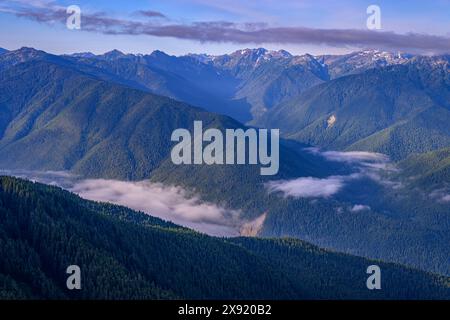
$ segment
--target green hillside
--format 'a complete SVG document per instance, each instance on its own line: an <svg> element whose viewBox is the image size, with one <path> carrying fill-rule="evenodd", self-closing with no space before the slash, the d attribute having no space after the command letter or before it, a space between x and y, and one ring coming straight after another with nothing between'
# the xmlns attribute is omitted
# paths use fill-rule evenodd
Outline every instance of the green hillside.
<svg viewBox="0 0 450 320"><path fill-rule="evenodd" d="M400 173L402 177L410 177L414 178L409 182L416 186L417 186L427 191L432 191L441 188L448 188L450 183L450 148L444 148L436 151L410 156L399 164L402 170Z"/></svg>
<svg viewBox="0 0 450 320"><path fill-rule="evenodd" d="M267 127L280 128L283 135L301 142L336 150L366 150L386 153L394 160L405 159L410 153L425 152L450 146L450 130L447 123L450 118L450 77L448 57L417 58L406 64L368 70L360 74L345 76L314 87L285 103L278 105L268 112L258 124Z"/></svg>
<svg viewBox="0 0 450 320"><path fill-rule="evenodd" d="M0 261L0 298L5 299L167 299L175 298L196 299L316 299L326 298L343 299L450 299L449 279L396 265L325 251L301 241L285 239L275 240L264 240L244 238L226 239L209 237L122 207L86 201L70 193L57 188L8 177L0 177L0 247L3 257ZM366 288L366 267L372 264L380 265L382 272L382 290L371 291ZM67 265L80 265L82 290L68 291L65 286Z"/></svg>
<svg viewBox="0 0 450 320"><path fill-rule="evenodd" d="M227 123L227 127L239 126L234 120L206 112L171 99L103 81L69 67L43 61L33 61L10 68L0 74L0 167L11 168L47 170L72 170L85 176L124 179L144 179L170 152L171 145L170 136L175 128L192 128L194 120L202 120L205 127L215 121Z"/></svg>
<svg viewBox="0 0 450 320"><path fill-rule="evenodd" d="M427 152L431 150L436 150L450 145L450 129L447 122L450 118L450 111L444 108L437 107L435 108L426 110L408 120L397 123L391 126L357 142L347 147L346 150L355 150L376 152L390 155L391 160L401 160L407 155Z"/></svg>
<svg viewBox="0 0 450 320"><path fill-rule="evenodd" d="M283 141L280 150L280 172L275 176L260 176L259 166L248 165L222 166L195 165L191 166L174 166L169 157L171 146L170 135L175 128L192 128L193 120L203 120L204 127L235 128L244 126L229 118L213 114L170 99L101 80L70 65L46 61L31 61L8 68L0 74L0 109L2 113L0 129L0 168L5 169L52 170L68 170L82 177L127 180L141 180L149 178L153 181L184 187L204 200L241 212L241 219L249 220L266 215L262 228L253 231L263 236L278 237L288 236L303 239L320 246L358 255L406 264L432 271L450 275L448 260L449 223L447 206L417 197L415 193L394 192L390 189L371 184L366 180L351 183L335 197L323 198L291 198L278 193L269 194L264 184L272 180L306 177L324 178L335 175L346 175L353 171L340 163L326 161L323 157L303 151L303 145ZM372 209L355 214L350 209L356 204L368 204Z"/></svg>
<svg viewBox="0 0 450 320"><path fill-rule="evenodd" d="M0 167L10 169L51 170L69 170L87 177L96 177L132 180L144 179L168 157L173 144L170 140L171 133L178 128L192 129L194 120L203 121L203 128L214 127L220 129L245 127L231 118L211 113L174 100L101 80L70 66L44 61L31 61L11 67L0 74L0 154ZM280 151L281 157L290 160L285 162L280 177L298 175L324 175L329 171L320 159L311 160L305 151L303 154L295 153L297 160L292 157L293 151L282 145Z"/></svg>
<svg viewBox="0 0 450 320"><path fill-rule="evenodd" d="M244 217L254 219L266 213L264 223L258 235L272 237L295 237L306 240L320 246L348 253L407 264L445 274L450 274L448 258L450 248L446 245L450 240L449 207L443 204L421 196L415 190L393 189L389 186L380 185L369 179L363 179L352 182L334 197L324 198L301 198L285 197L279 193L268 193L264 185L270 178L258 176L256 169L246 166L175 166L168 160L152 173L151 181L163 183L167 185L179 185L189 190L193 190L205 200L224 205L228 208L241 211ZM350 210L355 203L363 203L370 206L370 210L355 213Z"/></svg>

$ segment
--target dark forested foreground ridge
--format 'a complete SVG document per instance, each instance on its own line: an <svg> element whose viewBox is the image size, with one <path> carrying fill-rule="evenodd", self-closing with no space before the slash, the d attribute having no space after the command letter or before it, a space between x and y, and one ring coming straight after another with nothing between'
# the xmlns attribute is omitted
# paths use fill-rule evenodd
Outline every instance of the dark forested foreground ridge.
<svg viewBox="0 0 450 320"><path fill-rule="evenodd" d="M0 177L0 251L2 255L0 262L0 299L363 299L450 299L450 279L401 266L323 250L301 241L291 239L219 238L209 237L164 221L122 207L83 200L75 195L57 188L8 177ZM373 264L379 265L382 271L382 290L368 290L366 286L366 268ZM81 272L81 290L68 290L66 284L67 277L66 270L69 265L79 265Z"/></svg>

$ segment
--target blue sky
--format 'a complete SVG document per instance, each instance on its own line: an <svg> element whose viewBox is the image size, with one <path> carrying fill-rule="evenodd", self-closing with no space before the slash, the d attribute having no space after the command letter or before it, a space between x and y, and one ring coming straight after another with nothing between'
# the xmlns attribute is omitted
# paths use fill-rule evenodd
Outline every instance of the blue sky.
<svg viewBox="0 0 450 320"><path fill-rule="evenodd" d="M138 0L116 1L98 0L94 1L12 0L1 0L0 5L0 47L12 50L26 45L54 53L91 52L100 53L114 49L135 53L148 53L157 49L178 55L190 52L198 53L221 54L248 47L265 47L269 49L285 49L295 54L308 52L313 54L330 53L343 53L366 47L372 48L433 53L435 49L446 53L450 47L450 0L373 1L355 0L328 1L322 0L262 0L256 1L220 0ZM65 8L70 5L78 5L81 9L81 30L68 30L65 26ZM368 30L366 26L367 6L377 4L381 10L381 30ZM149 17L138 13L142 11L157 12L158 16Z"/></svg>

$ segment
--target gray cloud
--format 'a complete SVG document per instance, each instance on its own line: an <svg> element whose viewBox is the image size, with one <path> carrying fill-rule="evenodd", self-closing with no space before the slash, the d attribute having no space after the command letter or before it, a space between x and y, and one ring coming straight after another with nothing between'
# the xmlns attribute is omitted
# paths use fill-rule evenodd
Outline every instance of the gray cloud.
<svg viewBox="0 0 450 320"><path fill-rule="evenodd" d="M401 50L415 52L438 53L450 53L450 37L414 33L402 34L381 31L348 29L322 29L302 27L270 27L263 23L246 23L238 24L231 22L220 21L206 22L197 22L190 24L183 24L167 21L163 23L153 20L145 22L113 18L104 13L90 13L82 12L82 30L107 34L134 35L147 35L159 37L168 37L205 42L226 42L240 44L262 44L266 43L289 44L301 44L324 45L339 47L349 47L372 48L391 50ZM13 6L3 5L0 10L7 13L44 23L52 23L59 22L64 23L67 16L63 8L50 5L46 8L31 5ZM144 11L148 17L158 17L165 16L161 13L152 11Z"/></svg>
<svg viewBox="0 0 450 320"><path fill-rule="evenodd" d="M150 18L168 18L165 15L159 12L150 10L140 10L136 12L136 14Z"/></svg>

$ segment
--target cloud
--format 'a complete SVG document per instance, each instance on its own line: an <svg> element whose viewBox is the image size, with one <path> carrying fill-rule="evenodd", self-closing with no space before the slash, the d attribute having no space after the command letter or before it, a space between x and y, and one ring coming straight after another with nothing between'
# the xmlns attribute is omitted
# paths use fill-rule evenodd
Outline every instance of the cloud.
<svg viewBox="0 0 450 320"><path fill-rule="evenodd" d="M352 213L353 212L357 212L369 210L371 209L370 206L358 204L357 204L355 205L351 208Z"/></svg>
<svg viewBox="0 0 450 320"><path fill-rule="evenodd" d="M366 167L376 169L382 169L395 170L395 168L390 161L389 157L387 155L379 153L360 151L350 151L346 152L336 151L322 151L316 147L307 147L309 148L304 148L304 150L313 154L321 156L330 161L347 163L348 164L357 165L361 167Z"/></svg>
<svg viewBox="0 0 450 320"><path fill-rule="evenodd" d="M379 153L364 152L358 151L351 152L329 151L322 151L318 148L314 147L304 148L306 151L322 157L330 161L341 162L351 165L350 168L353 172L346 175L331 176L326 178L302 177L290 180L281 180L269 182L265 185L269 193L276 192L281 192L286 196L290 196L298 198L327 198L337 194L350 182L359 179L368 178L380 184L394 189L402 187L401 183L390 180L381 174L381 172L388 172L396 169L387 156Z"/></svg>
<svg viewBox="0 0 450 320"><path fill-rule="evenodd" d="M186 23L171 22L168 18L164 22L151 20L145 22L109 17L106 13L98 12L91 13L82 11L82 30L107 34L128 35L146 35L160 37L167 37L204 42L246 44L266 44L270 43L283 44L298 44L325 45L337 47L349 47L372 48L391 50L401 50L415 52L438 53L450 53L450 38L445 36L431 35L414 33L400 34L392 32L377 31L362 29L325 29L302 27L271 27L263 23L240 23L217 21ZM0 9L4 12L43 23L53 23L57 22L64 23L67 16L65 9L55 5L49 5L45 8L33 4L16 6L13 1L7 1ZM160 17L165 15L154 11L143 11L150 17Z"/></svg>
<svg viewBox="0 0 450 320"><path fill-rule="evenodd" d="M267 214L264 214L251 221L241 218L241 213L236 210L230 210L212 203L201 201L197 196L189 194L183 188L145 181L135 182L99 179L87 179L76 182L69 190L88 200L107 202L125 206L171 222L214 236L232 237L241 235L254 236L261 228Z"/></svg>
<svg viewBox="0 0 450 320"><path fill-rule="evenodd" d="M383 181L390 185L396 184L395 185L399 186L398 182L393 182L384 178L383 179L379 176L379 172L383 171L386 172L394 172L400 170L391 161L387 155L379 153L360 151L351 151L347 152L337 151L323 151L316 147L308 147L303 150L322 157L329 161L340 162L348 164L357 169L374 180L376 180L381 183Z"/></svg>
<svg viewBox="0 0 450 320"><path fill-rule="evenodd" d="M189 194L182 187L168 186L158 183L151 183L147 181L134 182L99 179L83 179L68 172L54 171L5 170L0 170L0 175L14 176L32 181L60 187L77 194L81 197L89 200L112 203L125 206L174 223L214 236L240 236L242 231L255 230L261 227L264 218L259 217L252 221L241 218L241 212L234 210L230 210L215 204L202 201L195 195Z"/></svg>
<svg viewBox="0 0 450 320"><path fill-rule="evenodd" d="M450 202L450 194L448 189L444 188L440 189L438 189L433 191L429 194L430 198L437 200L437 202L443 203Z"/></svg>
<svg viewBox="0 0 450 320"><path fill-rule="evenodd" d="M327 198L339 192L344 187L347 177L343 176L334 176L322 179L311 177L304 177L291 180L281 180L268 182L266 185L270 193L275 192L282 192L286 196L291 196L297 198L301 198L322 197Z"/></svg>
<svg viewBox="0 0 450 320"><path fill-rule="evenodd" d="M358 163L373 162L388 162L389 158L386 155L378 153L359 151L342 152L336 151L325 151L320 153L326 158L331 161L353 163L360 162Z"/></svg>
<svg viewBox="0 0 450 320"><path fill-rule="evenodd" d="M138 15L144 16L150 18L168 18L165 15L159 12L150 10L140 10L135 13Z"/></svg>
<svg viewBox="0 0 450 320"><path fill-rule="evenodd" d="M239 212L226 209L211 203L202 202L198 197L188 195L185 190L179 187L167 186L157 183L152 183L143 181L139 182L132 182L112 180L96 179L89 179L77 182L69 190L75 193L86 199L112 203L122 205L132 209L144 212L163 219L213 235L220 236L235 236L239 235Z"/></svg>

